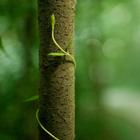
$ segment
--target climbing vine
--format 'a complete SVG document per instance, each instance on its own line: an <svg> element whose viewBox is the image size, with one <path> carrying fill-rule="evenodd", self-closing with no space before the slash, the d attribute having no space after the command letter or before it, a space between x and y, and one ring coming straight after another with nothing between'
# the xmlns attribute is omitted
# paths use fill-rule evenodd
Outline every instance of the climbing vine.
<svg viewBox="0 0 140 140"><path fill-rule="evenodd" d="M47 54L50 56L65 56L65 55L69 57L70 57L76 67L76 62L74 58L71 54L67 52L59 45L55 39L54 35L55 23L55 18L54 13L51 17L51 21L52 31L51 33L52 39L57 48L61 51L60 53L54 52Z"/></svg>
<svg viewBox="0 0 140 140"><path fill-rule="evenodd" d="M51 25L52 29L51 33L52 39L57 48L62 52L57 53L59 52L52 52L47 55L52 56L54 57L57 56L66 56L70 57L75 66L76 66L76 62L74 58L71 54L67 52L59 45L55 39L54 35L55 23L55 18L54 13L51 17ZM46 129L40 121L39 118L39 109L37 109L36 114L36 118L39 125L43 130L55 140L60 140L56 137ZM33 101L39 99L39 97L40 96L36 95L34 96L33 96L25 100L25 102L28 102Z"/></svg>

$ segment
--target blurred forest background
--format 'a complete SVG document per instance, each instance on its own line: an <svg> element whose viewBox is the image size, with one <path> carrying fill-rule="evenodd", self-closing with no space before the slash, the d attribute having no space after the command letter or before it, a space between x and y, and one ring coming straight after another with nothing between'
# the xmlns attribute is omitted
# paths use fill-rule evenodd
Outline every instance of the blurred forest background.
<svg viewBox="0 0 140 140"><path fill-rule="evenodd" d="M134 0L130 1L126 0L78 0L77 2L75 40L75 54L77 63L76 74L76 140L140 140L140 60L140 0ZM36 101L26 103L24 100L38 93L39 74L38 65L38 53L39 43L37 19L37 1L33 0L0 0L0 34L1 42L0 47L4 46L4 49L0 49L0 140L37 140L37 124L35 114L38 104Z"/></svg>

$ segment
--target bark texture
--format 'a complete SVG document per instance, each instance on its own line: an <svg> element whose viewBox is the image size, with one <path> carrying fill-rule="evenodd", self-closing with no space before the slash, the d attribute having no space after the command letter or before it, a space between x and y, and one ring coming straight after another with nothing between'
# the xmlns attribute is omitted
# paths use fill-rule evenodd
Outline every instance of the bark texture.
<svg viewBox="0 0 140 140"><path fill-rule="evenodd" d="M42 123L44 127L54 135L61 140L74 140L74 136L75 128L74 129L75 121L75 117L74 84L74 65L72 61L67 57L58 57L48 56L47 54L51 52L61 52L55 45L52 40L51 35L51 15L54 14L56 19L55 30L55 37L56 41L60 44L62 48L73 54L73 38L74 26L75 4L75 0L38 0L38 10L39 20L40 42L40 78L41 76L40 83L40 88L39 92L40 96L40 112L39 116ZM40 128L40 140L54 140Z"/></svg>

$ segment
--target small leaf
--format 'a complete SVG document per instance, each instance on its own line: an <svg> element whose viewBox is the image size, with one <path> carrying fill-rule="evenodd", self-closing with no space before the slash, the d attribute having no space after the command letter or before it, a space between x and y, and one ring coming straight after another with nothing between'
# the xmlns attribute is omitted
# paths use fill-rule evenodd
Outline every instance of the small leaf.
<svg viewBox="0 0 140 140"><path fill-rule="evenodd" d="M61 53L50 53L47 55L52 56L65 56L67 54Z"/></svg>
<svg viewBox="0 0 140 140"><path fill-rule="evenodd" d="M36 100L40 99L39 98L39 96L37 95L35 95L25 100L24 102L30 102Z"/></svg>
<svg viewBox="0 0 140 140"><path fill-rule="evenodd" d="M51 19L52 30L53 28L54 30L55 22L55 18L54 14L52 14Z"/></svg>

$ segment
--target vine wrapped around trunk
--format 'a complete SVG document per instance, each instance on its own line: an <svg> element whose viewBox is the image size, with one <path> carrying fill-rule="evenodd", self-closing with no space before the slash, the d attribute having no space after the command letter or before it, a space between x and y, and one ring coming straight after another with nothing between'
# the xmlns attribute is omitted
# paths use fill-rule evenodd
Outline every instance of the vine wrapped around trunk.
<svg viewBox="0 0 140 140"><path fill-rule="evenodd" d="M40 54L39 52L40 58L40 88L39 92L40 100L39 118L42 124L48 131L61 140L74 140L75 134L75 111L74 88L74 71L75 67L72 60L67 56L55 56L47 55L53 52L62 53L56 46L52 39L51 32L52 31L51 24L51 15L54 14L56 19L54 34L56 40L61 47L67 52L71 55L73 55L73 40L74 26L75 4L75 0L38 0L39 31L40 33ZM48 134L40 127L39 136L40 140L53 140L53 138Z"/></svg>

